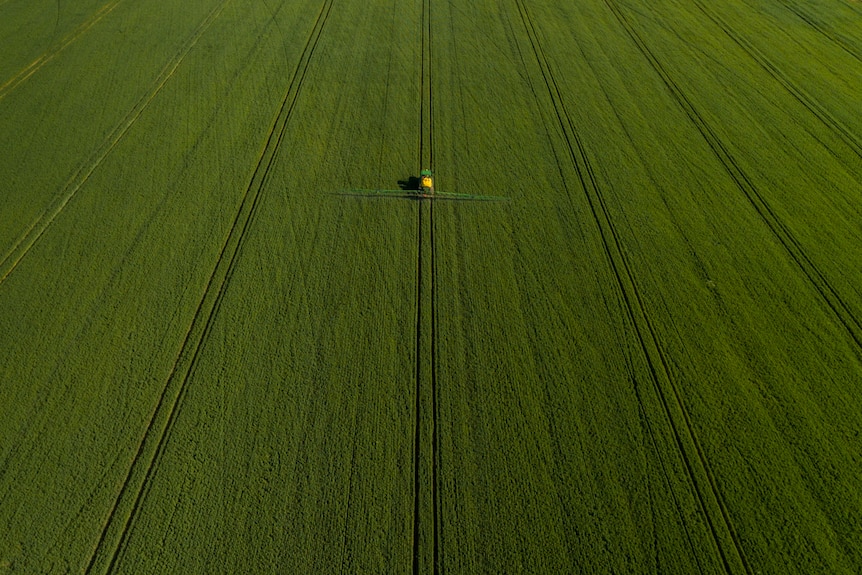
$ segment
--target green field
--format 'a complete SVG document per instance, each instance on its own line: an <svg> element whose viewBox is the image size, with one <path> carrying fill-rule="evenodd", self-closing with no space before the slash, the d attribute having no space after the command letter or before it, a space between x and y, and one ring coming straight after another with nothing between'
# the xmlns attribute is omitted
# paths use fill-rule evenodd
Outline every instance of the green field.
<svg viewBox="0 0 862 575"><path fill-rule="evenodd" d="M862 6L857 0L474 0L162 0L0 1L0 573L612 573L853 574L862 572ZM473 196L504 196L504 201L449 201L351 194L352 189L396 189L430 167L438 190Z"/></svg>

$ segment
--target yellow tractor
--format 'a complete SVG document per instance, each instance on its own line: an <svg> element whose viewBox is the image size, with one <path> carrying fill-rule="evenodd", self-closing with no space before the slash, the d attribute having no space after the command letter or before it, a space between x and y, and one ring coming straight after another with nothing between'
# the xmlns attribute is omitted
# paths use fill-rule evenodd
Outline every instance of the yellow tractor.
<svg viewBox="0 0 862 575"><path fill-rule="evenodd" d="M420 189L421 195L426 196L431 196L434 194L433 175L432 171L428 169L420 171Z"/></svg>

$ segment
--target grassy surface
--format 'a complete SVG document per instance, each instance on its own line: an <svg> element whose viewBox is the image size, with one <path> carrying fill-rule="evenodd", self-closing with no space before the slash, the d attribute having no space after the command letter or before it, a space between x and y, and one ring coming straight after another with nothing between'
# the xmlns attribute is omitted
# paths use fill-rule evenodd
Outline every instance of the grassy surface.
<svg viewBox="0 0 862 575"><path fill-rule="evenodd" d="M8 407L0 421L0 572L459 572L855 573L862 565L857 541L862 518L859 392L862 379L862 212L862 128L856 108L862 75L856 3L726 0L717 3L659 0L646 6L627 0L472 2L211 1L196 3L85 2L70 6L0 0L0 126L0 404ZM424 167L433 167L440 191L509 197L501 202L437 202L339 195L349 188L393 189Z"/></svg>

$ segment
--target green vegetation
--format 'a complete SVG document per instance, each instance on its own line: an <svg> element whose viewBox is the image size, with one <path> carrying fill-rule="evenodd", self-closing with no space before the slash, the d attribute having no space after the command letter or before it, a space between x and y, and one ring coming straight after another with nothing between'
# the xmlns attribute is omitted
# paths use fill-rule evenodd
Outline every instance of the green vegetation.
<svg viewBox="0 0 862 575"><path fill-rule="evenodd" d="M61 4L0 0L0 357L0 573L406 573L856 573L862 569L862 443L862 225L862 35L856 2L630 0L455 2L228 0L146 3L117 0ZM346 189L391 190L424 168L434 169L436 188L466 197L507 197L508 201L451 202L338 193Z"/></svg>

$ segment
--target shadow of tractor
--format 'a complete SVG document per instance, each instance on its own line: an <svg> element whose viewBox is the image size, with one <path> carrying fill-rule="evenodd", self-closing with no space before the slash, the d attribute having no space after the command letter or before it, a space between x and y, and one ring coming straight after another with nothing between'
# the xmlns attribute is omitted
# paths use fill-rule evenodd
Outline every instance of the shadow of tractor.
<svg viewBox="0 0 862 575"><path fill-rule="evenodd" d="M415 191L420 189L420 178L415 176L410 176L406 179L397 181L401 190L410 191Z"/></svg>

